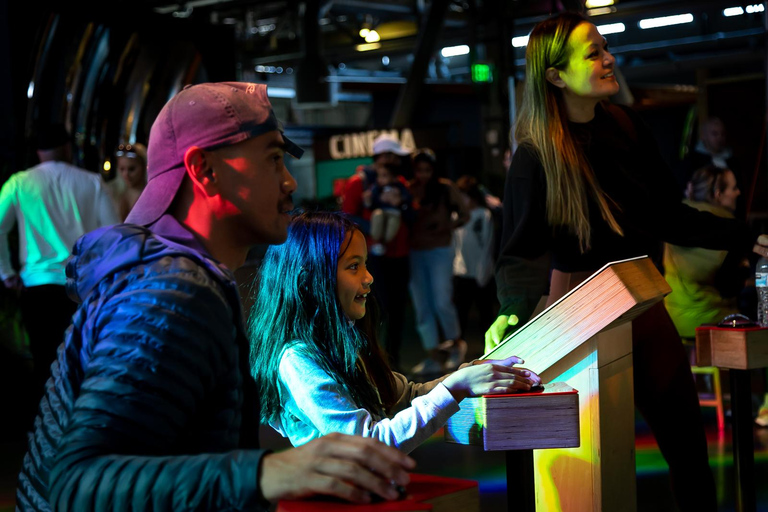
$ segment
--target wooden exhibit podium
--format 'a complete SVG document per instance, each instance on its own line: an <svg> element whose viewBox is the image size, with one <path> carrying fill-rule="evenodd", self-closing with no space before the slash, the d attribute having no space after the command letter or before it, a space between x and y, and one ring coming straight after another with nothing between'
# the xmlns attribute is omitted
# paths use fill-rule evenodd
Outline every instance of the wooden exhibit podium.
<svg viewBox="0 0 768 512"><path fill-rule="evenodd" d="M483 358L500 360L515 354L525 360L524 366L538 373L545 383L562 382L579 391L579 447L540 449L534 445L536 509L542 511L636 511L634 411L632 360L631 320L661 300L672 290L647 256L609 263L517 330ZM481 425L460 425L451 418L446 428L457 440L466 437L459 432L463 428L480 430L494 423L486 417ZM484 408L486 415L503 408ZM478 408L476 403L465 401L468 407ZM453 418L464 418L460 412ZM486 450L501 448L485 446ZM510 449L522 449L519 444Z"/></svg>
<svg viewBox="0 0 768 512"><path fill-rule="evenodd" d="M734 324L733 328L721 325L713 326L701 326L696 329L696 343L697 365L702 366L711 366L729 370L731 403L732 436L734 467L736 512L753 512L757 511L754 459L754 442L750 370L768 367L768 327L741 327Z"/></svg>

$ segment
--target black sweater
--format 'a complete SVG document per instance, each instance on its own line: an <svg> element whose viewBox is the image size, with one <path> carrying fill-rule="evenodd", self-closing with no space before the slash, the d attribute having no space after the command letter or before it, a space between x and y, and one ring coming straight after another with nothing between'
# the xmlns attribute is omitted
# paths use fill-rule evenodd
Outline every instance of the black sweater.
<svg viewBox="0 0 768 512"><path fill-rule="evenodd" d="M542 294L546 292L549 267L565 272L595 271L608 262L645 255L660 263L664 242L685 246L742 251L746 253L754 243L755 237L744 222L721 218L684 205L673 174L662 157L651 131L634 111L629 108L606 104L597 106L594 119L586 123L570 123L570 129L583 149L604 192L610 199L611 211L624 232L624 236L616 235L602 218L595 201L588 202L592 232L589 249L581 254L577 237L563 227L550 227L546 215L546 179L535 150L522 144L515 153L505 184L503 231L496 273L501 314L516 314L522 323L528 320Z"/></svg>

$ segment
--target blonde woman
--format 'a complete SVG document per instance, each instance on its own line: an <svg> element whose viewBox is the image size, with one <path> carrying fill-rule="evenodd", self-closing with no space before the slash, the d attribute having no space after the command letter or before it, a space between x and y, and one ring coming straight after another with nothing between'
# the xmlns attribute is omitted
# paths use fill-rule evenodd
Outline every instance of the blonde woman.
<svg viewBox="0 0 768 512"><path fill-rule="evenodd" d="M526 81L515 136L518 143L506 181L501 248L496 270L500 315L486 334L486 349L492 348L512 326L526 322L547 288L549 272L552 268L549 301L553 302L607 262L648 254L660 262L662 242L747 252L756 240L746 225L732 219L724 219L683 205L672 173L661 156L653 134L633 110L608 103L608 98L620 91L615 72L615 60L595 26L577 13L562 13L541 22L531 32L526 52ZM635 404L648 423L669 466L674 495L681 510L717 510L713 477L709 467L705 431L692 375L681 340L661 302L633 322ZM765 255L767 247L754 245L755 251Z"/></svg>

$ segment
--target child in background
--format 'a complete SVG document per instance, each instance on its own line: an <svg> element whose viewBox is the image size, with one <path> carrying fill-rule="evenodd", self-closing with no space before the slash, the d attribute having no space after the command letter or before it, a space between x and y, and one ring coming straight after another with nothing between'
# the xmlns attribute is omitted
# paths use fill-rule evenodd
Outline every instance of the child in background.
<svg viewBox="0 0 768 512"><path fill-rule="evenodd" d="M398 177L396 167L387 163L377 170L376 182L372 187L369 194L364 195L364 205L371 210L370 227L370 237L376 242L371 248L371 252L375 255L382 255L385 251L384 245L392 240L398 232L404 212L410 211L412 198L407 186Z"/></svg>
<svg viewBox="0 0 768 512"><path fill-rule="evenodd" d="M421 384L410 382L402 375L391 371L376 339L376 310L370 294L373 278L366 268L367 252L365 237L351 221L338 212L304 212L295 217L290 226L286 243L268 248L260 270L255 300L249 324L252 372L262 394L260 418L297 446L334 431L376 438L407 453L434 434L459 407L459 403L464 397L527 390L542 381L532 371L512 366L524 362L515 356L500 361L486 360L464 364L455 372L433 381Z"/></svg>

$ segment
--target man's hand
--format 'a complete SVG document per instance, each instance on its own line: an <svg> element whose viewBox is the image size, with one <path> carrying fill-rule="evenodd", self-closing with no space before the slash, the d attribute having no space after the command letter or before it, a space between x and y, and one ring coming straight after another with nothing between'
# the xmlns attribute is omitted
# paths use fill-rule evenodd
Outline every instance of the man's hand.
<svg viewBox="0 0 768 512"><path fill-rule="evenodd" d="M501 342L508 327L517 325L520 321L516 315L499 315L495 321L485 333L485 355L497 346Z"/></svg>
<svg viewBox="0 0 768 512"><path fill-rule="evenodd" d="M400 496L393 484L405 486L410 480L407 471L415 468L415 461L398 450L372 438L332 433L312 441L303 446L264 456L259 483L262 494L269 501L304 498L314 495L328 495L359 503L371 502L371 492L387 499L396 499Z"/></svg>
<svg viewBox="0 0 768 512"><path fill-rule="evenodd" d="M20 292L24 288L24 284L19 275L14 274L14 275L7 278L3 280L3 284L7 289L11 289Z"/></svg>

